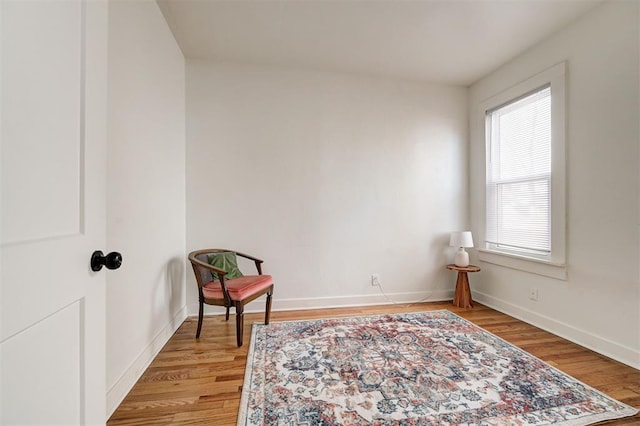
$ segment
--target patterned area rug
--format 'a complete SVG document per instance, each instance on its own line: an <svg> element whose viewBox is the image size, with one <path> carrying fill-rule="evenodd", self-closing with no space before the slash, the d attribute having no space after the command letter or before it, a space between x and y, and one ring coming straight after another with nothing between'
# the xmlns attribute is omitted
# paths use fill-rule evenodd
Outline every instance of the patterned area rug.
<svg viewBox="0 0 640 426"><path fill-rule="evenodd" d="M419 313L272 323L267 326L254 323L239 414L238 425L445 425L461 424L482 425L581 425L633 415L637 410L614 400L565 374L492 334L448 311L433 311Z"/></svg>

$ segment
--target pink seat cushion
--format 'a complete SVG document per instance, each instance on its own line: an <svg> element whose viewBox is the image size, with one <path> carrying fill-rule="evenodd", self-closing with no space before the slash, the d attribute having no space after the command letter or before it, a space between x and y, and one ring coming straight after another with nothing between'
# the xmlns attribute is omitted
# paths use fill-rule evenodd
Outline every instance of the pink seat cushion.
<svg viewBox="0 0 640 426"><path fill-rule="evenodd" d="M239 301L247 298L266 289L273 284L272 276L268 275L248 275L230 280L225 280L225 285L232 300ZM214 299L222 299L224 298L221 286L218 281L211 281L202 287L203 293L205 298Z"/></svg>

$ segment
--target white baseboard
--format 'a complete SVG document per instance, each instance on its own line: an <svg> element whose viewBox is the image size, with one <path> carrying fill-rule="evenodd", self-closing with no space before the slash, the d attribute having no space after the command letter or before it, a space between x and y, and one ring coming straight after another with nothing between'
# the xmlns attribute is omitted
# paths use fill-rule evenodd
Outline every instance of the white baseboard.
<svg viewBox="0 0 640 426"><path fill-rule="evenodd" d="M120 404L162 348L184 321L187 317L187 306L185 305L176 313L169 323L166 324L156 335L151 342L134 361L130 366L107 392L107 418L110 417Z"/></svg>
<svg viewBox="0 0 640 426"><path fill-rule="evenodd" d="M634 350L628 347L599 336L549 317L518 306L495 297L474 290L473 294L474 300L508 315L526 322L575 343L608 357L640 370L640 352Z"/></svg>
<svg viewBox="0 0 640 426"><path fill-rule="evenodd" d="M424 302L434 302L439 301L452 300L453 296L453 291L449 290L438 290L435 291L399 293L383 294L347 296L335 296L299 299L282 299L274 300L272 309L278 311L291 310L320 309L379 305L402 304Z"/></svg>
<svg viewBox="0 0 640 426"><path fill-rule="evenodd" d="M399 293L365 295L337 296L333 296L309 298L273 299L272 306L272 311L284 311L314 309L321 309L378 305L388 305L396 303L403 304L411 303L445 301L453 299L453 290L437 290L431 291ZM253 313L264 312L264 295L247 306L245 313ZM218 314L224 312L224 308L213 307L205 306L205 314ZM196 302L189 305L189 316L197 315L198 311L198 306Z"/></svg>

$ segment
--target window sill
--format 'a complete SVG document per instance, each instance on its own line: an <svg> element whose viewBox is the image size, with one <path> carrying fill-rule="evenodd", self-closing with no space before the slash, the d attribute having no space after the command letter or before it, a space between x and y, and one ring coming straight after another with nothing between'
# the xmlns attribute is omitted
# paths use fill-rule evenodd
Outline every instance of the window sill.
<svg viewBox="0 0 640 426"><path fill-rule="evenodd" d="M540 275L560 280L567 280L566 264L549 261L541 259L486 249L478 249L479 260L483 262L494 264L510 268Z"/></svg>

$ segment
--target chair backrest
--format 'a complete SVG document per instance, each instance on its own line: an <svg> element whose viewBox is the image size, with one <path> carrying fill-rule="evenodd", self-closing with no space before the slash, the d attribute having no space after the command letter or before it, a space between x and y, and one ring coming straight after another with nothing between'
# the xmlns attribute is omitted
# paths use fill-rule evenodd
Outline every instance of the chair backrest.
<svg viewBox="0 0 640 426"><path fill-rule="evenodd" d="M188 256L192 264L193 269L196 276L197 283L199 287L200 287L214 280L212 270L205 268L194 262L190 259L194 258L206 264L209 264L208 256L212 254L220 253L225 252L233 252L233 250L221 249L206 249L202 250L198 250L191 252Z"/></svg>
<svg viewBox="0 0 640 426"><path fill-rule="evenodd" d="M200 278L200 285L203 285L209 282L213 281L213 276L211 271L196 264L193 264L195 269L194 272L197 270ZM195 258L205 263L208 263L208 253L202 253L195 255Z"/></svg>

